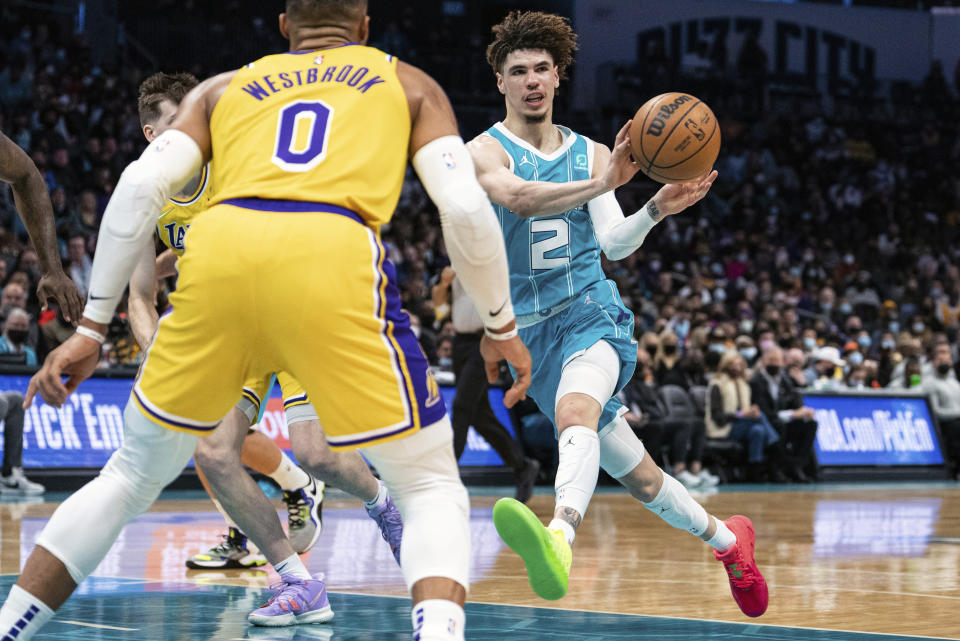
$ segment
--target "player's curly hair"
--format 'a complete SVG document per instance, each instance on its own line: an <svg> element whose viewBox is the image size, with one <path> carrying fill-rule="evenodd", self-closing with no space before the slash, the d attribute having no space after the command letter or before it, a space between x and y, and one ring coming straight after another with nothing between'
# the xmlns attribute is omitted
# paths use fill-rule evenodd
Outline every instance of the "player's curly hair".
<svg viewBox="0 0 960 641"><path fill-rule="evenodd" d="M160 116L160 103L165 99L179 105L188 92L199 84L198 78L187 72L172 74L158 72L145 79L139 87L138 102L138 109L141 126L155 122Z"/></svg>
<svg viewBox="0 0 960 641"><path fill-rule="evenodd" d="M565 80L567 68L573 63L573 54L578 48L576 34L565 17L538 11L513 11L491 29L495 38L486 49L486 59L495 72L501 73L506 59L511 52L524 49L545 50L550 54L558 68L560 78Z"/></svg>

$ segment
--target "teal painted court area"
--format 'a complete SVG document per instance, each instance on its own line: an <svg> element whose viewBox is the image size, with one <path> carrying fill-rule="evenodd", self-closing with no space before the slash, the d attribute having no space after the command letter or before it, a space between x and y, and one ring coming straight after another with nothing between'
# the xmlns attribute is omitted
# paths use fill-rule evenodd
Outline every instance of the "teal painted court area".
<svg viewBox="0 0 960 641"><path fill-rule="evenodd" d="M264 590L227 586L91 577L36 639L40 641L68 640L73 641L191 641L255 639L281 641L410 641L409 603L407 599L334 593L329 596L337 617L330 624L274 629L247 626L244 615L265 600ZM468 641L536 641L713 640L753 639L767 641L872 641L928 639L932 637L910 637L628 615L484 604L467 604ZM5 594L16 578L0 576L0 594Z"/></svg>

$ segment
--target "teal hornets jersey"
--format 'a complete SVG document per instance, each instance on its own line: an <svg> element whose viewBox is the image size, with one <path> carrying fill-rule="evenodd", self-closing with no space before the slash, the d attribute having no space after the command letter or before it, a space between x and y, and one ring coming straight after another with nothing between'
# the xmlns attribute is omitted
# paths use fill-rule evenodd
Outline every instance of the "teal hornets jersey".
<svg viewBox="0 0 960 641"><path fill-rule="evenodd" d="M557 215L523 219L505 207L494 204L504 236L510 271L511 294L516 315L520 317L536 314L546 317L595 283L607 279L601 268L600 251L590 216L585 204ZM544 154L512 133L501 123L495 123L486 133L498 140L510 157L512 171L521 178L530 181L566 182L590 179L593 163L593 142L564 127L558 127L565 139L560 148L549 154Z"/></svg>

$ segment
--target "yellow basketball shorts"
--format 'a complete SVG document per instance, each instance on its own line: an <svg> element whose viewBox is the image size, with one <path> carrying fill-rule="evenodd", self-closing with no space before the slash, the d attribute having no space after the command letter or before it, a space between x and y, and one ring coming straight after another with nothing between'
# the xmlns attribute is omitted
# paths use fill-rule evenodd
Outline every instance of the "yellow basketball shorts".
<svg viewBox="0 0 960 641"><path fill-rule="evenodd" d="M277 372L276 377L281 389L285 419L288 425L303 421L316 420L318 417L303 387L286 372ZM256 423L263 403L267 401L273 375L268 375L251 379L244 383L241 398L237 406L247 417L252 426Z"/></svg>
<svg viewBox="0 0 960 641"><path fill-rule="evenodd" d="M213 206L193 222L180 268L178 288L171 296L172 311L163 318L132 395L143 414L164 427L200 434L209 433L238 401L244 382L283 372L300 382L312 401L332 449L356 448L399 439L441 419L446 412L439 390L400 301L395 272L376 231L367 226L356 213L329 204L253 199L235 199Z"/></svg>

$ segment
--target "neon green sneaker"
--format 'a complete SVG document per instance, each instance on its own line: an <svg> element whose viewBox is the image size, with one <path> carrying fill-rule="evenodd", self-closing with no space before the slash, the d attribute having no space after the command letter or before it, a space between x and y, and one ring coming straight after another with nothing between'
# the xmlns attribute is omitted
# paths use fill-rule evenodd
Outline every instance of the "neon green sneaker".
<svg viewBox="0 0 960 641"><path fill-rule="evenodd" d="M523 504L511 498L502 498L493 507L493 521L502 540L524 560L531 586L538 596L547 600L556 600L562 598L567 592L569 575L572 562L572 551L561 529L547 529L532 511Z"/></svg>

